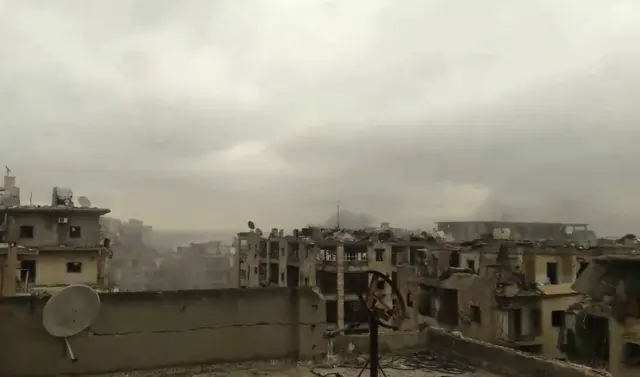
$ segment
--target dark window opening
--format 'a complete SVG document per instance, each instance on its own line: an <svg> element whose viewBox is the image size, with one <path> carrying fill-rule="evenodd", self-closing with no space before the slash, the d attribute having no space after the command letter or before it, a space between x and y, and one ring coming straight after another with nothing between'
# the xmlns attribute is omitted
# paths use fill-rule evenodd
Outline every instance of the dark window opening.
<svg viewBox="0 0 640 377"><path fill-rule="evenodd" d="M22 260L20 263L20 280L23 282L35 283L36 277L36 260Z"/></svg>
<svg viewBox="0 0 640 377"><path fill-rule="evenodd" d="M625 365L632 366L640 366L640 345L634 343L630 343L628 342L623 344L623 361Z"/></svg>
<svg viewBox="0 0 640 377"><path fill-rule="evenodd" d="M460 255L458 251L456 250L452 250L449 257L449 266L452 267L460 267Z"/></svg>
<svg viewBox="0 0 640 377"><path fill-rule="evenodd" d="M381 280L377 280L376 285L376 289L379 290L384 290L385 288L385 281Z"/></svg>
<svg viewBox="0 0 640 377"><path fill-rule="evenodd" d="M412 308L413 308L414 304L413 299L412 301L412 296L411 292L407 292L406 299L406 301L407 307Z"/></svg>
<svg viewBox="0 0 640 377"><path fill-rule="evenodd" d="M77 226L71 226L69 229L69 237L72 238L81 238L81 227Z"/></svg>
<svg viewBox="0 0 640 377"><path fill-rule="evenodd" d="M542 311L538 309L532 309L530 318L531 320L531 329L534 336L538 336L542 334Z"/></svg>
<svg viewBox="0 0 640 377"><path fill-rule="evenodd" d="M326 322L332 324L336 324L337 322L337 302L335 301L326 301Z"/></svg>
<svg viewBox="0 0 640 377"><path fill-rule="evenodd" d="M317 286L323 294L337 294L337 275L338 274L324 271L317 271L316 276L316 284Z"/></svg>
<svg viewBox="0 0 640 377"><path fill-rule="evenodd" d="M587 262L580 262L579 270L578 271L576 277L579 277L584 271L588 266L590 264Z"/></svg>
<svg viewBox="0 0 640 377"><path fill-rule="evenodd" d="M369 286L369 280L368 273L364 272L355 272L351 273L344 273L344 290L345 294L355 294L362 293L367 291ZM333 280L337 279L337 275L333 275Z"/></svg>
<svg viewBox="0 0 640 377"><path fill-rule="evenodd" d="M436 298L435 293L433 290L421 288L420 292L419 301L419 306L418 311L420 315L431 317L433 318L436 317L435 309L436 307L435 302Z"/></svg>
<svg viewBox="0 0 640 377"><path fill-rule="evenodd" d="M286 268L287 274L286 276L287 282L286 286L291 287L298 287L300 282L300 270L298 267L292 266L287 266Z"/></svg>
<svg viewBox="0 0 640 377"><path fill-rule="evenodd" d="M281 272L280 275L280 281L283 282L285 281L285 276L284 272Z"/></svg>
<svg viewBox="0 0 640 377"><path fill-rule="evenodd" d="M309 286L309 279L310 278L306 277L304 279L304 284L305 286Z"/></svg>
<svg viewBox="0 0 640 377"><path fill-rule="evenodd" d="M471 321L477 323L481 323L482 321L481 314L481 310L479 306L475 305L471 305L470 307L470 311Z"/></svg>
<svg viewBox="0 0 640 377"><path fill-rule="evenodd" d="M443 289L440 299L440 308L437 314L438 322L445 325L458 326L459 322L458 294L458 291L454 289Z"/></svg>
<svg viewBox="0 0 640 377"><path fill-rule="evenodd" d="M551 312L551 323L553 327L562 327L564 326L565 312L561 310L556 310Z"/></svg>
<svg viewBox="0 0 640 377"><path fill-rule="evenodd" d="M66 265L66 269L67 273L81 273L82 271L82 263L80 262L68 262Z"/></svg>
<svg viewBox="0 0 640 377"><path fill-rule="evenodd" d="M423 265L425 257L424 253L421 249L417 248L411 248L410 251L410 257L409 264L414 266L418 265Z"/></svg>
<svg viewBox="0 0 640 377"><path fill-rule="evenodd" d="M515 309L510 311L509 320L509 332L512 340L517 340L521 339L522 335L522 309Z"/></svg>
<svg viewBox="0 0 640 377"><path fill-rule="evenodd" d="M384 261L384 253L385 249L375 249L376 259L377 262L381 262Z"/></svg>
<svg viewBox="0 0 640 377"><path fill-rule="evenodd" d="M273 284L278 285L279 265L276 263L270 263L269 266L269 284Z"/></svg>
<svg viewBox="0 0 640 377"><path fill-rule="evenodd" d="M546 267L547 277L549 281L550 284L558 284L558 270L557 263L553 262L548 262Z"/></svg>
<svg viewBox="0 0 640 377"><path fill-rule="evenodd" d="M472 270L475 271L475 260L467 260L467 268Z"/></svg>
<svg viewBox="0 0 640 377"><path fill-rule="evenodd" d="M34 226L28 225L22 225L24 226L20 226L19 234L19 238L24 239L30 239L34 238Z"/></svg>
<svg viewBox="0 0 640 377"><path fill-rule="evenodd" d="M392 251L391 260L392 265L397 265L397 259L398 261L397 253L396 251Z"/></svg>

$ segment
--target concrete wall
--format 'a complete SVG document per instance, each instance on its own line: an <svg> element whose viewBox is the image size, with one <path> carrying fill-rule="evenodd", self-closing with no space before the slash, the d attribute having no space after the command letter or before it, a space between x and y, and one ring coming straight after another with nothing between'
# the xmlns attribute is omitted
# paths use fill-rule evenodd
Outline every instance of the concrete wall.
<svg viewBox="0 0 640 377"><path fill-rule="evenodd" d="M20 260L36 260L36 273L35 286L40 286L70 284L86 284L90 285L97 284L98 280L98 271L99 257L97 251L57 252L42 252L38 255L21 256ZM67 272L67 264L70 262L76 262L81 263L81 268L80 272Z"/></svg>
<svg viewBox="0 0 640 377"><path fill-rule="evenodd" d="M63 355L63 341L49 336L42 327L42 310L47 298L25 297L13 297L0 299L0 340L4 342L0 356L0 375L4 377L21 376L48 376L61 374L98 373L127 370L150 369L184 365L193 365L244 360L295 357L309 358L326 353L326 343L322 335L325 329L325 304L311 288L290 289L278 288L234 289L208 291L134 292L111 293L102 295L102 307L98 318L89 330L69 339L79 359L75 364Z"/></svg>
<svg viewBox="0 0 640 377"><path fill-rule="evenodd" d="M467 338L459 337L447 332L435 329L429 329L426 343L428 348L439 351L446 355L462 359L472 365L506 377L532 377L547 376L570 377L593 377L602 375L586 367L545 359L503 347Z"/></svg>
<svg viewBox="0 0 640 377"><path fill-rule="evenodd" d="M11 212L8 233L8 240L12 241L24 246L52 246L57 247L62 246L96 246L100 244L100 225L99 221L100 213L81 210L73 211L38 211L35 210L27 212ZM20 226L34 226L34 237L30 239L20 238ZM81 230L80 238L69 238L69 230L71 226L79 226ZM58 224L58 217L64 217L68 218L68 224Z"/></svg>

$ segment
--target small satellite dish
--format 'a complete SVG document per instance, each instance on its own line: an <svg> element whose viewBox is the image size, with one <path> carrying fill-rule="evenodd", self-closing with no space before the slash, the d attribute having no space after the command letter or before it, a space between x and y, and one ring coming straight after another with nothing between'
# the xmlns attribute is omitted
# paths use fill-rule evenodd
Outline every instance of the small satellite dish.
<svg viewBox="0 0 640 377"><path fill-rule="evenodd" d="M79 198L78 196L78 202L81 207L87 208L91 206L91 202L88 198L84 196L80 196Z"/></svg>
<svg viewBox="0 0 640 377"><path fill-rule="evenodd" d="M51 335L57 338L63 338L65 342L68 354L72 362L78 361L69 342L68 338L78 334L83 331L91 325L99 313L101 304L99 295L91 287L84 285L69 285L50 297L43 310L43 325L46 331Z"/></svg>
<svg viewBox="0 0 640 377"><path fill-rule="evenodd" d="M255 231L258 236L262 236L263 234L262 230L259 228L258 227Z"/></svg>
<svg viewBox="0 0 640 377"><path fill-rule="evenodd" d="M253 221L248 221L248 227L250 230L254 230L255 229L255 225Z"/></svg>

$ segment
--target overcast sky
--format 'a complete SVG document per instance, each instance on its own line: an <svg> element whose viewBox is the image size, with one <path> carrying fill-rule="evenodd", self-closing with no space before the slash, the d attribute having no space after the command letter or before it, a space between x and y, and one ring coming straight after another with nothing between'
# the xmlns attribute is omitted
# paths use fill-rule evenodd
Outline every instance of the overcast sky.
<svg viewBox="0 0 640 377"><path fill-rule="evenodd" d="M53 185L68 186L122 218L137 217L160 228L242 228L250 218L263 228L295 226L326 219L339 199L344 207L396 225L421 226L438 219L499 218L590 222L606 234L640 229L640 150L637 145L640 129L640 2L633 0L518 1L508 0L344 0L194 1L0 0L0 164L9 165L18 177L25 201L32 190L35 200L48 200Z"/></svg>

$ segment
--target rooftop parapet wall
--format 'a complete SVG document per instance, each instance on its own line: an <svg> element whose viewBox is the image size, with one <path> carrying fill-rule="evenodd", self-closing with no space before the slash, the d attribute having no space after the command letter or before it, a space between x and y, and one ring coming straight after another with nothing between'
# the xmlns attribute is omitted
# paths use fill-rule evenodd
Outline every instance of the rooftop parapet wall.
<svg viewBox="0 0 640 377"><path fill-rule="evenodd" d="M601 377L610 375L606 372L597 371L586 367L555 360L541 358L536 356L504 347L468 338L462 337L440 329L430 328L426 337L427 341L427 347L438 350L444 355L463 360L476 367L507 377L537 377L541 376L550 377Z"/></svg>
<svg viewBox="0 0 640 377"><path fill-rule="evenodd" d="M87 374L160 368L176 366L277 358L310 358L326 353L326 343L322 335L325 329L325 303L311 288L261 288L257 289L239 289L157 292L124 292L101 294L102 304L100 315L89 330L69 340L79 360L74 364L64 355L64 342L47 334L42 325L42 310L47 298L27 297L12 297L0 299L0 340L3 350L0 354L0 375L4 377L21 376L50 376L64 374Z"/></svg>

